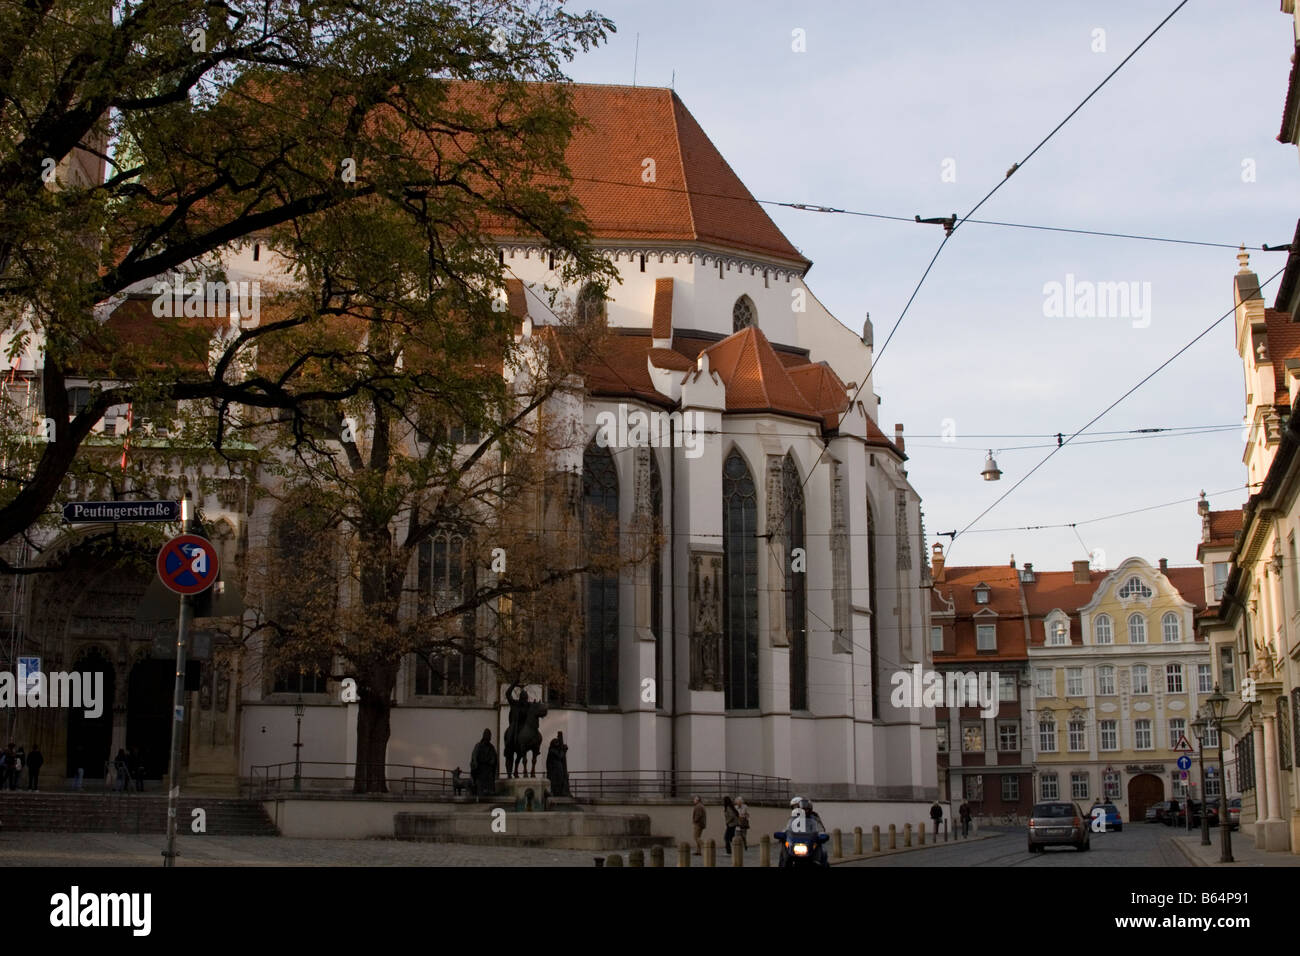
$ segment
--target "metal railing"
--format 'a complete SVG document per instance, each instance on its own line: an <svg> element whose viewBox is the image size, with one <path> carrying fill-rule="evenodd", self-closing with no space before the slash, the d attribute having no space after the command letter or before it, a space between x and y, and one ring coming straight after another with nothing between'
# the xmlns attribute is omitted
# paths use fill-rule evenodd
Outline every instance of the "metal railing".
<svg viewBox="0 0 1300 956"><path fill-rule="evenodd" d="M792 795L791 781L787 778L726 771L705 772L638 770L618 771L578 771L569 773L569 792L579 801L596 799L611 800L640 797L687 798L698 795L707 803L717 803L724 795L743 796L748 804L786 803Z"/></svg>
<svg viewBox="0 0 1300 956"><path fill-rule="evenodd" d="M251 766L248 778L242 782L241 788L247 797L259 799L298 792L320 794L348 794L354 791L356 767L355 762L304 761L300 764L290 761L277 764ZM453 795L452 770L414 765L385 764L384 773L389 793ZM295 775L300 765L302 773Z"/></svg>

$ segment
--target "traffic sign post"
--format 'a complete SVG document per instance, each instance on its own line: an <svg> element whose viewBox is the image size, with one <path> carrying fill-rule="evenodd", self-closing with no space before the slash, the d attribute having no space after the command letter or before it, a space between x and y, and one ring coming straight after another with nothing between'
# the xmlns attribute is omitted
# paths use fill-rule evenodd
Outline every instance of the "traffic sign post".
<svg viewBox="0 0 1300 956"><path fill-rule="evenodd" d="M1186 777L1186 772L1191 768L1191 758L1185 754L1178 758L1177 765L1178 769L1184 772L1183 774L1184 780Z"/></svg>
<svg viewBox="0 0 1300 956"><path fill-rule="evenodd" d="M102 501L68 502L63 507L63 519L70 523L109 522L173 522L181 519L182 509L178 502L171 500L151 500L147 501Z"/></svg>
<svg viewBox="0 0 1300 956"><path fill-rule="evenodd" d="M159 551L156 562L159 576L165 586L180 595L169 781L167 831L167 846L163 854L165 867L174 866L181 751L184 722L184 681L186 666L186 638L193 614L192 596L207 590L217 580L219 565L216 550L210 541L196 534L184 533L168 541ZM191 528L186 500L182 510L186 531Z"/></svg>

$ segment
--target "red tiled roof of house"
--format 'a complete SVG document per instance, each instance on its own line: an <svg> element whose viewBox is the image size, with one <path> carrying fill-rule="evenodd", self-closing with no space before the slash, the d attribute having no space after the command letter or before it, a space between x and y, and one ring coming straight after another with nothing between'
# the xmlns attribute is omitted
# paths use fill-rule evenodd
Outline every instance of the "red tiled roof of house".
<svg viewBox="0 0 1300 956"><path fill-rule="evenodd" d="M760 329L750 326L705 349L712 370L719 374L726 385L727 411L757 411L770 410L800 417L820 420L824 418L802 393Z"/></svg>
<svg viewBox="0 0 1300 956"><path fill-rule="evenodd" d="M1265 308L1265 316L1267 335L1267 349L1268 359L1273 365L1277 395L1274 402L1290 406L1289 391L1287 380L1286 359L1300 359L1300 323L1293 322L1290 315L1283 311Z"/></svg>
<svg viewBox="0 0 1300 956"><path fill-rule="evenodd" d="M1204 543L1209 546L1232 546L1235 542L1235 534L1242 529L1243 515L1242 508L1235 509L1212 511L1208 513L1210 529L1210 540Z"/></svg>
<svg viewBox="0 0 1300 956"><path fill-rule="evenodd" d="M672 337L672 313L674 286L674 279L670 277L656 278L653 305L652 330L652 337L659 339L667 339Z"/></svg>
<svg viewBox="0 0 1300 956"><path fill-rule="evenodd" d="M1194 606L1198 612L1205 609L1207 605L1205 597L1205 581L1203 569L1199 567L1170 567L1163 572L1184 599Z"/></svg>
<svg viewBox="0 0 1300 956"><path fill-rule="evenodd" d="M994 565L990 566L944 566L944 582L935 584L934 593L943 595L939 602L931 605L938 610L946 606L942 599L950 599L954 602L957 615L969 615L984 608L989 608L1001 616L1013 615L1018 618L1022 615L1019 593L1018 571L1009 565ZM975 600L974 589L981 583L989 585L989 600L988 604L978 604Z"/></svg>
<svg viewBox="0 0 1300 956"><path fill-rule="evenodd" d="M811 406L821 414L826 428L831 429L838 427L840 414L849 406L847 389L844 383L828 364L821 362L814 364L805 364L789 368L788 373L792 381Z"/></svg>
<svg viewBox="0 0 1300 956"><path fill-rule="evenodd" d="M1031 616L1040 617L1057 608L1071 614L1092 599L1099 585L1109 572L1090 570L1088 583L1075 583L1073 571L1034 571L1035 582L1025 584L1026 604Z"/></svg>
<svg viewBox="0 0 1300 956"><path fill-rule="evenodd" d="M659 368L680 371L687 371L694 368L695 364L688 358L680 352L673 349L661 348L650 348L647 353L652 364Z"/></svg>

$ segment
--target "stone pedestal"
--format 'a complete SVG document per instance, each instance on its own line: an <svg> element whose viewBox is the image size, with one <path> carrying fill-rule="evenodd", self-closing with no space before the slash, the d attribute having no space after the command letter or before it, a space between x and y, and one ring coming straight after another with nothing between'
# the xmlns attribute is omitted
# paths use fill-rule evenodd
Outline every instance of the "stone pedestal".
<svg viewBox="0 0 1300 956"><path fill-rule="evenodd" d="M515 778L498 778L496 782L496 794L495 799L503 803L513 805L516 810L525 811L531 810L540 812L544 805L544 798L549 788L549 781L543 777L519 777ZM528 791L532 792L531 807L528 801Z"/></svg>

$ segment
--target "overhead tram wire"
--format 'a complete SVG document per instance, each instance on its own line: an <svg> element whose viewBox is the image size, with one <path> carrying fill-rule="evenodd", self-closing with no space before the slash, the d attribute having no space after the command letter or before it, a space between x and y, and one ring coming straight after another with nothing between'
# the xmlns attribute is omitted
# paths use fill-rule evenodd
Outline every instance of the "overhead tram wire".
<svg viewBox="0 0 1300 956"><path fill-rule="evenodd" d="M1051 451L1013 485L969 523L952 537L950 546L1021 486L1031 476L1067 445L1126 399L1172 363L1226 319L1235 314L1237 306L1235 305L1218 318L1084 425ZM1260 292L1285 271L1285 266L1259 285Z"/></svg>

